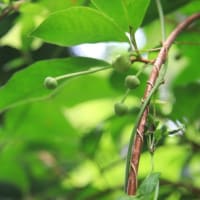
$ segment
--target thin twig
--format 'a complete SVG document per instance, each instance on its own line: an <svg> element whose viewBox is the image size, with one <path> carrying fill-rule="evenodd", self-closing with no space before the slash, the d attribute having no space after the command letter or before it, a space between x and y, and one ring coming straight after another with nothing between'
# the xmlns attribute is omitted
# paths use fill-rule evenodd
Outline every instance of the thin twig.
<svg viewBox="0 0 200 200"><path fill-rule="evenodd" d="M137 62L141 62L147 64L153 64L155 60L150 60L140 57L130 56L130 59L131 63Z"/></svg>
<svg viewBox="0 0 200 200"><path fill-rule="evenodd" d="M108 66L104 67L96 67L98 68L94 67L87 70L77 72L66 74L60 76L54 77L56 80L60 80L64 79L73 78L79 76L86 75L94 73L101 71L108 70L106 69L110 69L113 67L111 66Z"/></svg>
<svg viewBox="0 0 200 200"><path fill-rule="evenodd" d="M165 26L164 15L162 7L160 0L156 0L156 3L157 7L160 20L161 28L162 42L164 42L166 38L166 31Z"/></svg>
<svg viewBox="0 0 200 200"><path fill-rule="evenodd" d="M148 106L150 100L149 96L152 95L152 90L155 90L155 84L157 83L157 79L160 77L159 74L163 64L165 61L167 57L168 51L178 35L189 25L195 21L195 20L200 19L200 13L196 13L189 17L177 26L174 30L169 36L163 44L163 45L153 66L146 88L143 99L144 99L144 102L142 106L141 110L143 109L145 110L144 111L139 113L138 117L139 121L136 125L132 133L129 145L129 149L127 159L126 176L126 191L128 195L132 195L136 194L137 186L137 176L140 157L142 145L143 145L143 138L144 130L148 114L149 107ZM134 138L134 141L131 140ZM144 109L144 105L145 105L145 109ZM135 134L135 139L134 137Z"/></svg>
<svg viewBox="0 0 200 200"><path fill-rule="evenodd" d="M143 49L139 51L141 52L155 52L160 51L161 47L156 47L158 48L147 49Z"/></svg>

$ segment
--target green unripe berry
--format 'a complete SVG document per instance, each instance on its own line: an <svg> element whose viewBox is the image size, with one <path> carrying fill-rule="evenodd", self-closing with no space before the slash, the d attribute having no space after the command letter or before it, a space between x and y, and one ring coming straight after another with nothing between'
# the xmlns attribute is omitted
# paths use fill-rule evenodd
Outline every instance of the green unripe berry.
<svg viewBox="0 0 200 200"><path fill-rule="evenodd" d="M44 81L44 86L48 89L55 89L56 88L58 84L56 79L53 77L46 77Z"/></svg>
<svg viewBox="0 0 200 200"><path fill-rule="evenodd" d="M134 89L138 87L140 85L140 81L137 76L133 75L128 75L125 79L125 86L130 89Z"/></svg>
<svg viewBox="0 0 200 200"><path fill-rule="evenodd" d="M128 111L128 107L122 103L116 103L114 106L114 110L116 115L121 116L125 115Z"/></svg>
<svg viewBox="0 0 200 200"><path fill-rule="evenodd" d="M121 55L117 57L114 61L112 65L115 70L122 73L128 70L131 66L130 56L127 54L125 55Z"/></svg>

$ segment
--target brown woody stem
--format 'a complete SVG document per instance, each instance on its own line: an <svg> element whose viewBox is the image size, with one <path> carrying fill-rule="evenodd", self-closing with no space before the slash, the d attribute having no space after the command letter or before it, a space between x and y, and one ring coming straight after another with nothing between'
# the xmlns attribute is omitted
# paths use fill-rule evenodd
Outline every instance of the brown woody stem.
<svg viewBox="0 0 200 200"><path fill-rule="evenodd" d="M153 64L155 60L150 60L140 57L130 56L130 59L131 63L137 62L141 62L147 64Z"/></svg>
<svg viewBox="0 0 200 200"><path fill-rule="evenodd" d="M144 129L146 122L149 110L148 103L144 111L141 116L138 124L136 124L137 128L134 130L136 130L136 134L133 142L133 146L131 148L131 156L129 162L129 170L128 179L126 185L126 190L128 195L134 195L136 194L137 186L137 176L140 157L142 146L143 145ZM148 82L147 80L147 84L143 99L144 101L147 99L151 92L158 78L160 70L161 70L163 64L164 64L167 57L168 52L172 44L175 40L178 35L187 27L196 20L200 18L200 13L196 13L189 17L177 26L172 32L163 44L161 49L153 65L153 66Z"/></svg>

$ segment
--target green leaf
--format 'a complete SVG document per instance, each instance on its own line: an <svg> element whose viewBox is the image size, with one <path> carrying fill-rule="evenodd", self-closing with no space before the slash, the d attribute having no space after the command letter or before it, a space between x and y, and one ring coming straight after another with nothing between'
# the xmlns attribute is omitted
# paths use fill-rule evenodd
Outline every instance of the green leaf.
<svg viewBox="0 0 200 200"><path fill-rule="evenodd" d="M46 8L52 12L59 11L57 10L62 10L72 6L76 6L81 4L85 1L83 0L60 0L55 3L55 1L47 0L40 0L38 3L42 5Z"/></svg>
<svg viewBox="0 0 200 200"><path fill-rule="evenodd" d="M49 16L32 34L32 35L40 38L47 42L56 44L60 45L69 46L75 45L83 43L93 43L107 41L128 41L125 35L118 26L112 20L101 13L93 9L84 7L74 7L65 10L57 12Z"/></svg>
<svg viewBox="0 0 200 200"><path fill-rule="evenodd" d="M135 0L129 0L129 3L127 4L127 8L129 16L130 25L133 29L135 31L140 27L143 21L143 19L145 15L150 2L150 0L139 0L141 1Z"/></svg>
<svg viewBox="0 0 200 200"><path fill-rule="evenodd" d="M160 173L151 173L141 184L138 190L139 190L139 194L146 195L151 193L154 192L154 191L156 187L159 182Z"/></svg>
<svg viewBox="0 0 200 200"><path fill-rule="evenodd" d="M0 100L0 111L12 106L37 100L46 96L51 92L43 86L44 79L48 76L53 76L53 77L65 74L77 72L82 70L86 70L92 67L97 67L110 66L107 62L100 60L90 58L78 57L71 57L66 59L58 59L48 60L37 62L23 70L16 73L4 86L0 88L0 96L2 97Z"/></svg>
<svg viewBox="0 0 200 200"><path fill-rule="evenodd" d="M122 30L129 31L129 30L130 25L136 32L136 29L140 26L142 22L147 9L150 2L150 0L143 0L137 1L139 0L135 0L129 1L131 0L115 0L114 7L112 1L104 0L92 0L93 3L98 9L103 11L106 15L111 17L118 25L124 29Z"/></svg>
<svg viewBox="0 0 200 200"><path fill-rule="evenodd" d="M67 82L66 87L62 88L59 92L54 98L58 103L64 105L68 107L72 107L83 102L88 101L110 98L114 98L118 97L121 93L112 89L109 84L108 81L106 81L105 77L96 76L92 75L88 75L87 77L82 76L82 77L68 81ZM88 88L83 91L83 84L86 88ZM70 97L69 99L69 95L70 93Z"/></svg>
<svg viewBox="0 0 200 200"><path fill-rule="evenodd" d="M103 0L92 0L92 2L96 8L103 12L108 16L112 18L123 30L128 31L129 27L128 20L129 22L127 8L125 6L124 2L121 0L115 0L114 5L113 7L113 1Z"/></svg>

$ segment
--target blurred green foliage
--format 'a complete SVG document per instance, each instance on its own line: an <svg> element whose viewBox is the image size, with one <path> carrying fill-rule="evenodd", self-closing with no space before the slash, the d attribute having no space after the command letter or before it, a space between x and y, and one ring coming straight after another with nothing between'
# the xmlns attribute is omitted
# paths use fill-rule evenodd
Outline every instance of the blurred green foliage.
<svg viewBox="0 0 200 200"><path fill-rule="evenodd" d="M184 124L183 132L161 138L155 151L154 162L155 173L148 176L151 170L151 161L147 143L145 142L140 162L139 173L139 183L143 182L139 190L143 197L139 196L134 198L126 196L123 191L125 167L125 161L130 134L139 111L140 103L150 69L149 66L140 77L142 85L130 94L126 102L130 109L129 113L123 117L114 116L113 105L122 98L126 90L123 81L126 75L110 70L59 82L59 87L54 91L49 91L43 87L43 79L47 76L56 76L96 67L110 66L108 61L86 58L77 58L72 52L71 45L89 42L127 41L124 32L130 24L136 29L142 26L146 39L146 45L142 48L153 48L160 45L160 27L156 8L153 1L143 0L134 7L134 0L117 1L111 5L111 1L95 0L91 2L86 0L36 0L34 1L24 1L20 8L11 12L0 20L0 122L0 199L21 200L64 200L69 199L84 200L97 199L101 200L112 199L122 200L129 199L152 199L151 193L147 198L146 194L151 192L155 189L159 178L159 199L174 200L198 200L200 195L200 94L200 78L199 61L200 41L199 37L200 23L195 23L180 35L170 51L166 81L152 100L150 111L152 114L156 109L156 118L159 122L159 132L164 125L172 124L167 127L169 132ZM192 13L199 12L200 2L193 0L177 0L171 1L161 0L166 16L166 27L168 33L183 19ZM6 9L20 1L5 1L0 1L0 17ZM143 66L135 64L126 74L135 74ZM126 11L120 7L130 5L127 17L117 15ZM157 53L148 53L149 58L155 58ZM49 43L32 36L35 34ZM70 9L75 6L80 7Z"/></svg>

